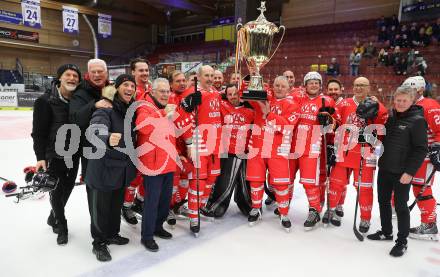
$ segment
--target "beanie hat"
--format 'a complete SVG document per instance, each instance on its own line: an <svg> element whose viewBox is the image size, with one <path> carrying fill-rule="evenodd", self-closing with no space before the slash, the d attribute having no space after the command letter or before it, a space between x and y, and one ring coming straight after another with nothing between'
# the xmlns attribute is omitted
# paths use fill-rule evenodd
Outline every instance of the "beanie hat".
<svg viewBox="0 0 440 277"><path fill-rule="evenodd" d="M118 76L115 81L115 88L117 88L123 83L127 81L130 81L134 83L136 87L136 83L135 80L133 76L129 74L122 74Z"/></svg>
<svg viewBox="0 0 440 277"><path fill-rule="evenodd" d="M59 80L64 72L67 70L72 70L74 71L78 74L80 82L81 80L81 73L79 67L74 64L64 64L58 68L57 73L56 80Z"/></svg>

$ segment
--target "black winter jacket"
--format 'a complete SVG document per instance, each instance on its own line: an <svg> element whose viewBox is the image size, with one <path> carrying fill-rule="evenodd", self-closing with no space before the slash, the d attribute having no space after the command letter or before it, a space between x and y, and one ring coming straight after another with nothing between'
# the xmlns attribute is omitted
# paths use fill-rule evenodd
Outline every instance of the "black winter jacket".
<svg viewBox="0 0 440 277"><path fill-rule="evenodd" d="M103 157L99 159L89 159L88 161L85 182L88 186L101 191L109 191L118 189L129 184L136 177L136 169L131 159L127 154L117 150L109 145L109 139L110 133L121 133L122 136L117 147L124 149L127 144L132 144L130 148L134 151L134 147L136 147L136 135L134 131L135 118L133 117L131 121L131 138L125 137L124 130L124 120L128 106L119 99L116 95L113 102L113 108L99 109L94 112L90 124L90 129L103 144L105 148L105 153ZM94 126L94 124L102 124L109 133L106 135L98 135L100 127ZM96 143L94 143L94 151L96 151ZM136 155L135 152L130 155Z"/></svg>
<svg viewBox="0 0 440 277"><path fill-rule="evenodd" d="M90 123L91 118L93 113L96 109L94 104L101 99L101 90L91 86L87 80L83 80L78 87L74 93L70 102L69 111L69 118L72 123L78 125L81 130L82 136L82 146L90 146L89 143L84 144L84 134Z"/></svg>
<svg viewBox="0 0 440 277"><path fill-rule="evenodd" d="M37 160L49 160L53 158L62 158L56 153L55 148L56 137L58 129L65 124L69 124L69 101L61 97L55 83L53 83L52 88L48 90L35 101L33 112L33 126L31 135L33 139L33 147ZM65 150L70 149L68 145L71 135L70 131L68 131L64 142Z"/></svg>
<svg viewBox="0 0 440 277"><path fill-rule="evenodd" d="M385 125L386 129L386 134L383 143L384 151L378 162L379 169L398 174L407 173L413 177L422 164L428 150L427 141L427 124L424 118L423 110L422 106L412 105L408 110L402 113L398 113L394 110L390 113L390 117Z"/></svg>

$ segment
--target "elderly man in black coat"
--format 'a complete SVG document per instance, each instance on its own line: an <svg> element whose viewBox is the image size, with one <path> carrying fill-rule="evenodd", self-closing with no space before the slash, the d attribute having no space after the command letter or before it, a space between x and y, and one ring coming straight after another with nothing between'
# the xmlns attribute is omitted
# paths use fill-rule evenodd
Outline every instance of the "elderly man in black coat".
<svg viewBox="0 0 440 277"><path fill-rule="evenodd" d="M415 94L415 90L408 86L401 86L396 91L394 95L394 107L386 124L386 134L383 143L383 147L384 151L379 160L378 185L378 195L381 223L381 229L375 233L367 236L371 240L393 240L391 201L392 192L394 191L394 198L395 206L398 222L398 231L396 243L390 252L391 256L398 257L403 255L407 249L407 238L409 234L410 222L410 212L407 203L412 179L424 160L428 151L427 138L427 124L424 118L423 107L414 104Z"/></svg>
<svg viewBox="0 0 440 277"><path fill-rule="evenodd" d="M99 261L110 261L111 257L107 247L108 244L125 245L130 240L119 235L121 218L120 213L122 206L125 187L135 178L136 170L129 153L122 151L122 149L132 149L133 153L136 140L134 129L134 112L131 116L127 111L133 100L136 86L134 78L130 75L124 74L118 77L115 82L115 87L105 87L102 95L112 102L112 108L99 109L94 112L91 119L88 137L92 138L90 142L96 147L96 157L89 159L85 179L86 184L89 189L89 207L91 214L91 233L93 240L93 252ZM133 117L128 119L131 124L128 134L124 132L124 121L128 115ZM114 92L106 95L109 90ZM117 88L116 94L111 98Z"/></svg>

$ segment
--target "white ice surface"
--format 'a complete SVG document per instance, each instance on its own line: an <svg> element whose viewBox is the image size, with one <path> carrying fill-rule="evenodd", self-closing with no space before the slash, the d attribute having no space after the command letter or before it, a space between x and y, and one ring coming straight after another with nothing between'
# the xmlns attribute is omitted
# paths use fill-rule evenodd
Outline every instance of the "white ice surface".
<svg viewBox="0 0 440 277"><path fill-rule="evenodd" d="M294 198L289 215L294 227L289 234L280 228L278 219L272 212L265 209L262 222L251 229L247 224L247 218L241 215L233 203L224 218L213 223L202 221L201 235L197 240L190 235L188 221L178 221L176 229L172 230L174 237L168 241L157 239L161 251L154 253L146 251L140 243L140 225L133 227L121 222L121 235L131 238L127 246L110 246L113 261L106 263L98 262L92 252L85 186L75 187L66 208L69 231L69 243L65 246L57 246L56 237L46 223L50 207L47 196L40 200L28 199L17 204L10 198L6 198L0 191L0 276L131 276L309 276L412 276L429 277L440 276L440 244L436 242L409 240L408 252L401 258L392 258L388 254L393 242L357 241L352 232L355 197L355 190L349 186L342 226L338 228L319 228L306 233L302 226L307 214L307 200L301 186L296 184ZM0 111L0 176L13 180L19 185L24 185L23 167L36 164L30 135L32 111ZM378 209L375 195L371 233L380 227ZM419 212L416 207L412 213L412 226L419 224ZM440 190L437 183L433 194L440 199ZM392 221L397 232L396 220Z"/></svg>

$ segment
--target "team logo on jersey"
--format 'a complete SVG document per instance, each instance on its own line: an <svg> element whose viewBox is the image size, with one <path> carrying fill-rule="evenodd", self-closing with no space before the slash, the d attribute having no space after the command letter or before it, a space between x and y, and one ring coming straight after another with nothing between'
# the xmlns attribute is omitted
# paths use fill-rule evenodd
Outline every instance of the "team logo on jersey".
<svg viewBox="0 0 440 277"><path fill-rule="evenodd" d="M347 124L352 124L357 127L361 127L365 126L365 120L361 118L358 117L355 112L352 112L347 118Z"/></svg>
<svg viewBox="0 0 440 277"><path fill-rule="evenodd" d="M272 112L278 115L281 115L282 111L281 111L280 107L276 106L272 106L274 107L271 107L271 112Z"/></svg>
<svg viewBox="0 0 440 277"><path fill-rule="evenodd" d="M218 111L220 108L220 103L218 99L214 99L212 100L211 100L209 104L212 111L213 110Z"/></svg>
<svg viewBox="0 0 440 277"><path fill-rule="evenodd" d="M302 113L315 114L318 110L318 108L316 104L305 104L307 105L303 105L301 109Z"/></svg>

